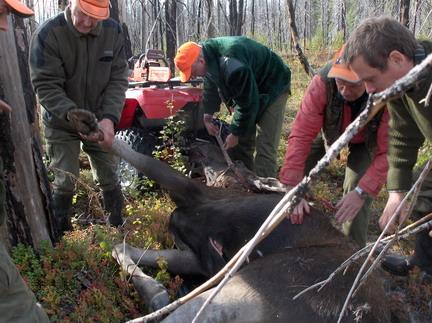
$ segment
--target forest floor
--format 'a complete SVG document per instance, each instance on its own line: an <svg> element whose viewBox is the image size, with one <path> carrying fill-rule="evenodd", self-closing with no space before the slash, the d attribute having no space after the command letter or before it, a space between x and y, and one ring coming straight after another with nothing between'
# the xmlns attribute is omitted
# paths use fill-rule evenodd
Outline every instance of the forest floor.
<svg viewBox="0 0 432 323"><path fill-rule="evenodd" d="M144 193L132 188L124 190L125 199L124 216L127 220L123 228L119 229L107 227L105 216L100 203L101 197L91 179L91 171L84 169L78 182L74 203L73 231L66 234L60 243L53 247L45 246L36 254L31 248L19 246L14 249L13 257L23 276L48 314L52 322L119 322L141 316L147 312L146 306L141 300L126 276L120 272L118 264L111 255L112 246L123 241L138 248L163 249L173 247L173 242L167 230L167 222L174 205L167 197L154 190L148 190ZM316 205L328 213L334 213L333 207L341 197L346 151L330 165L313 187L313 192ZM391 296L407 302L430 311L432 292L431 283L420 273L415 273L409 277L398 279ZM282 164L287 136L305 89L310 80L294 56L286 57L292 72L292 94L289 100L283 131L284 135L279 150L279 164ZM165 285L174 299L182 282L180 277L170 275L162 262L160 268L149 273ZM369 233L370 239L376 238L379 233L377 221L386 201L387 193L383 190L373 202ZM407 254L412 251L412 241L398 243L394 249ZM324 52L319 55L312 56L312 62L324 63L331 57L331 53ZM432 151L427 146L422 153L421 159L428 159Z"/></svg>

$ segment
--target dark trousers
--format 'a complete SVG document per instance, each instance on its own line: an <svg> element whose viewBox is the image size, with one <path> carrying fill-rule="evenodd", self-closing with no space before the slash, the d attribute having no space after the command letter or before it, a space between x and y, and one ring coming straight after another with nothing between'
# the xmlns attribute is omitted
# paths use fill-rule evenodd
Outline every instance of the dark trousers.
<svg viewBox="0 0 432 323"><path fill-rule="evenodd" d="M425 230L416 234L415 249L414 255L412 259L412 263L432 273L432 239L429 235L429 230ZM417 220L428 214L432 212L432 172L427 175L427 176L423 183L415 206L413 212L412 216L411 216L413 220Z"/></svg>

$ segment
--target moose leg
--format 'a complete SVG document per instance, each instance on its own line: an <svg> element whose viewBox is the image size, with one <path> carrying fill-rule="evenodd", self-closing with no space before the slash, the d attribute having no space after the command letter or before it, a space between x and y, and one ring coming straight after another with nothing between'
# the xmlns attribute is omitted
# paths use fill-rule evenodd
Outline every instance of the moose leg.
<svg viewBox="0 0 432 323"><path fill-rule="evenodd" d="M157 263L159 258L164 258L167 262L167 270L172 273L176 274L197 275L195 274L203 275L203 272L196 256L190 250L179 250L175 249L163 250L149 250L132 247L126 244L119 244L115 246L115 250L123 252L123 251L132 259L134 263L144 266L147 266L155 268L159 267Z"/></svg>
<svg viewBox="0 0 432 323"><path fill-rule="evenodd" d="M115 246L112 252L112 255L120 265L123 271L127 272L132 277L131 280L136 290L148 305L151 311L157 310L169 304L169 296L164 286L151 277L144 274L138 266L129 256L121 243L120 245Z"/></svg>

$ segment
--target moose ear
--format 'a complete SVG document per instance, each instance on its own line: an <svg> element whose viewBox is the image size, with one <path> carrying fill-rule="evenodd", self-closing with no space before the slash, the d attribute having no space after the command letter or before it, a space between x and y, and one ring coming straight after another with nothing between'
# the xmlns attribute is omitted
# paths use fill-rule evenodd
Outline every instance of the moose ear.
<svg viewBox="0 0 432 323"><path fill-rule="evenodd" d="M223 248L222 244L218 241L210 237L209 238L209 242L210 244L213 248L219 255L221 257L223 257Z"/></svg>

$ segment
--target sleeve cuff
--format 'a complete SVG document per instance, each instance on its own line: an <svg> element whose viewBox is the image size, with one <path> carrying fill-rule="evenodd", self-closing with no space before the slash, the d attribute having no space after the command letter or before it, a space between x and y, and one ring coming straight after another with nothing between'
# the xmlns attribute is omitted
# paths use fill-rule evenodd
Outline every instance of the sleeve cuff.
<svg viewBox="0 0 432 323"><path fill-rule="evenodd" d="M387 175L387 189L390 191L408 191L412 185L412 169L402 169L390 168Z"/></svg>
<svg viewBox="0 0 432 323"><path fill-rule="evenodd" d="M286 185L294 186L298 184L303 178L303 170L296 171L291 169L289 170L282 169L280 172L279 176L280 182Z"/></svg>
<svg viewBox="0 0 432 323"><path fill-rule="evenodd" d="M359 182L357 186L361 189L368 193L371 197L376 197L379 193L384 183L379 183L366 177L367 178L363 177Z"/></svg>

